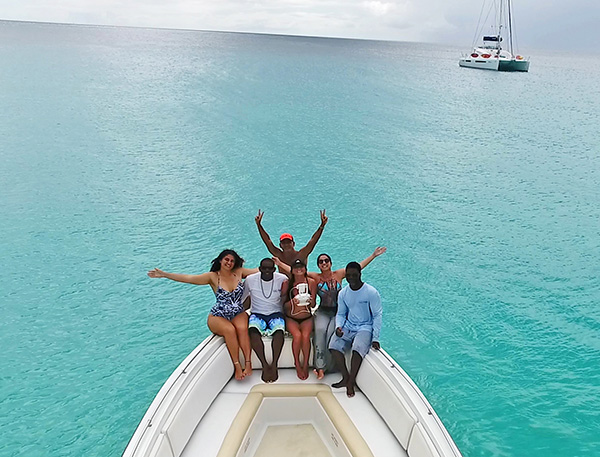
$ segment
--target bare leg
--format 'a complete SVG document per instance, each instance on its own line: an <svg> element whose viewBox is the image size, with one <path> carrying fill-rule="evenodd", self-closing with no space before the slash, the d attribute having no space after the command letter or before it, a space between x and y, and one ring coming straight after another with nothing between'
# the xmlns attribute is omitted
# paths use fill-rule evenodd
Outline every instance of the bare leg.
<svg viewBox="0 0 600 457"><path fill-rule="evenodd" d="M304 379L308 379L308 366L310 358L311 342L310 337L312 330L313 326L313 322L312 318L302 322L300 325L300 328L302 336L302 340L301 351L303 354L303 361L302 368Z"/></svg>
<svg viewBox="0 0 600 457"><path fill-rule="evenodd" d="M334 361L338 370L342 373L342 380L331 385L335 388L346 387L349 379L349 375L348 371L346 367L344 355L342 352L335 350L331 350L331 354Z"/></svg>
<svg viewBox="0 0 600 457"><path fill-rule="evenodd" d="M298 323L293 319L287 317L286 322L288 331L292 334L292 350L294 358L295 365L297 373L297 377L302 380L307 378L303 378L302 366L300 360L300 353L302 342L302 334Z"/></svg>
<svg viewBox="0 0 600 457"><path fill-rule="evenodd" d="M262 340L262 336L258 330L254 328L250 328L249 330L252 347L260 361L262 366L262 370L261 379L265 382L271 382L270 377L270 365L267 363L266 358L264 351L264 344Z"/></svg>
<svg viewBox="0 0 600 457"><path fill-rule="evenodd" d="M251 346L248 331L248 316L246 312L242 312L233 318L231 322L235 327L240 347L244 356L245 363L243 371L243 376L245 377L252 374L251 355Z"/></svg>
<svg viewBox="0 0 600 457"><path fill-rule="evenodd" d="M284 331L280 330L274 333L272 337L272 348L273 358L271 366L272 371L271 382L275 382L278 378L278 361L281 354L284 341Z"/></svg>
<svg viewBox="0 0 600 457"><path fill-rule="evenodd" d="M346 386L347 388L347 396L352 398L355 394L355 380L363 359L359 353L353 350L351 361L351 369L349 375L348 381Z"/></svg>
<svg viewBox="0 0 600 457"><path fill-rule="evenodd" d="M227 319L209 314L207 323L210 330L216 334L224 337L226 345L234 366L235 374L235 378L239 380L243 379L242 369L239 360L239 344L236 330L233 324Z"/></svg>

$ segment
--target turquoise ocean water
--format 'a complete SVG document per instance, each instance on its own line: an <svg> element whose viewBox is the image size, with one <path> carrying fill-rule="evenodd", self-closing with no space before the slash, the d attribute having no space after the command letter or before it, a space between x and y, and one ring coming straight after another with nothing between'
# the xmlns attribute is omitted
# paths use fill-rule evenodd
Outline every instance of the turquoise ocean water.
<svg viewBox="0 0 600 457"><path fill-rule="evenodd" d="M211 289L146 278L146 270L155 267L178 272L202 273L221 249L234 247L253 268L266 254L253 221L258 208L265 210L264 225L273 238L289 230L302 245L319 225L319 209L326 208L330 221L316 251L330 253L337 268L368 256L378 244L389 250L364 271L363 278L380 290L385 308L382 344L413 378L435 408L465 456L595 456L600 454L600 221L599 191L600 59L596 56L533 52L530 74L510 74L461 69L456 63L461 49L435 45L274 36L0 22L0 256L2 260L0 294L0 456L119 456L155 394L174 368L208 333L204 320L213 301Z"/></svg>

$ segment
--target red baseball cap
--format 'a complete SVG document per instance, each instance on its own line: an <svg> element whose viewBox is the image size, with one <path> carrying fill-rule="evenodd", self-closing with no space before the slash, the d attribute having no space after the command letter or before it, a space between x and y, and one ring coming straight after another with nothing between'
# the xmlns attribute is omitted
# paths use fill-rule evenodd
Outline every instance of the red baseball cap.
<svg viewBox="0 0 600 457"><path fill-rule="evenodd" d="M279 238L280 242L284 240L289 240L293 241L293 236L291 234L287 233L283 233Z"/></svg>

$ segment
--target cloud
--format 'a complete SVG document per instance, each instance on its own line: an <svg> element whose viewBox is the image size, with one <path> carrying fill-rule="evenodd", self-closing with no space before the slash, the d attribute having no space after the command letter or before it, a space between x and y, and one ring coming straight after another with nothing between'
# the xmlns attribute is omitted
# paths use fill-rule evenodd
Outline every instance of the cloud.
<svg viewBox="0 0 600 457"><path fill-rule="evenodd" d="M371 13L376 16L383 16L388 14L395 9L395 4L386 2L374 1L366 1L368 2L363 2L363 6Z"/></svg>
<svg viewBox="0 0 600 457"><path fill-rule="evenodd" d="M41 0L0 0L0 10L4 19L115 25L215 30L393 40L438 42L470 46L482 5L482 0L355 0L173 0L169 2L162 0L131 0L127 2L112 0L55 0L51 3ZM579 49L596 49L595 43L589 38L594 26L592 18L600 18L600 3L589 0L572 0L568 3L548 0L541 9L538 0L518 0L514 6L515 18L521 43L524 48L540 46L567 49L576 45Z"/></svg>

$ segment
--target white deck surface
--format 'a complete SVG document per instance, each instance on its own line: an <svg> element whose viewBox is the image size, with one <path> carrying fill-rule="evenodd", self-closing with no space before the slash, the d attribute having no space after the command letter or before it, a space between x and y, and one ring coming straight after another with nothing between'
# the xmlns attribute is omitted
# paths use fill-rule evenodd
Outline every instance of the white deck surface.
<svg viewBox="0 0 600 457"><path fill-rule="evenodd" d="M282 455L288 457L302 457L306 456L315 457L331 457L324 443L312 425L308 424L302 424L300 425L289 425L269 426L266 431L254 457L272 457Z"/></svg>
<svg viewBox="0 0 600 457"><path fill-rule="evenodd" d="M254 385L262 383L260 370L255 370L252 376L241 381L231 380L217 397L196 429L183 452L181 457L207 457L216 455L229 428L238 411L245 399L247 394ZM362 435L376 457L403 457L407 455L372 405L362 393L357 390L355 398L347 398L345 389L333 389L334 395ZM339 374L326 375L323 380L318 381L312 371L308 380L300 381L297 377L294 369L280 369L277 384L306 382L307 383L323 383L329 385L341 379Z"/></svg>

